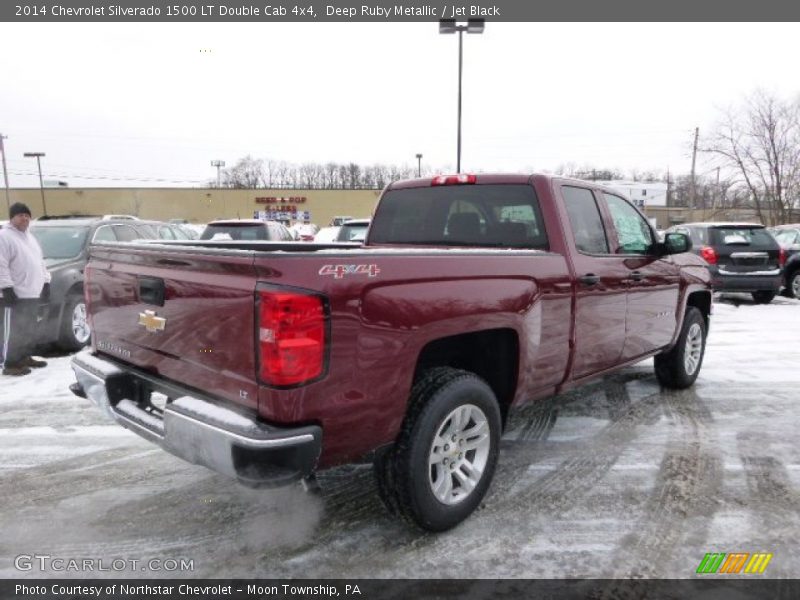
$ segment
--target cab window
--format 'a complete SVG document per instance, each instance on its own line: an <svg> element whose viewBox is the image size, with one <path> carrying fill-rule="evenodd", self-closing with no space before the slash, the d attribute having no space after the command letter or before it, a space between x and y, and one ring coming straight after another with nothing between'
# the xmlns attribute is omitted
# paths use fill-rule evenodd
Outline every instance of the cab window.
<svg viewBox="0 0 800 600"><path fill-rule="evenodd" d="M591 254L609 254L609 248L605 230L599 208L591 190L572 186L563 186L562 191L577 250L582 253Z"/></svg>
<svg viewBox="0 0 800 600"><path fill-rule="evenodd" d="M654 243L652 230L644 217L629 203L621 197L610 194L604 193L604 197L606 201L613 221L617 236L615 254L646 254Z"/></svg>

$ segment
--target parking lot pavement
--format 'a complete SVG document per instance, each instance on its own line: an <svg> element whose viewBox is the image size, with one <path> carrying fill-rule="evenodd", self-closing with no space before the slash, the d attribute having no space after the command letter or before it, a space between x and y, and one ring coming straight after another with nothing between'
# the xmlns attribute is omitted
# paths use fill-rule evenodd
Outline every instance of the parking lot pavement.
<svg viewBox="0 0 800 600"><path fill-rule="evenodd" d="M482 508L458 528L440 535L424 534L391 518L379 503L369 466L348 466L321 474L321 494L307 495L299 486L269 491L246 490L204 469L183 463L116 425L111 425L89 402L69 394L69 357L51 358L51 366L26 378L0 381L0 577L90 576L514 578L563 577L693 577L706 552L772 552L764 577L799 577L800 559L795 550L800 531L800 415L797 390L800 379L800 302L779 297L772 305L754 305L746 295L716 300L704 366L695 387L682 393L660 390L649 360L591 385L515 411L504 434L497 474ZM124 570L93 573L14 568L15 557L36 554L63 558L128 559ZM191 570L167 571L157 566L170 559L192 561ZM150 558L162 561L141 568Z"/></svg>

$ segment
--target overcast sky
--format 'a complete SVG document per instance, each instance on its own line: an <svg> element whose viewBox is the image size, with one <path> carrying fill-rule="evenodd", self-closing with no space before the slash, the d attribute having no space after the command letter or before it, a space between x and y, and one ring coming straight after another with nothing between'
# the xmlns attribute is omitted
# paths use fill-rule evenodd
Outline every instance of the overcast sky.
<svg viewBox="0 0 800 600"><path fill-rule="evenodd" d="M71 186L201 186L216 176L209 160L224 159L229 166L245 155L289 161L416 164L415 153L422 153L425 167L455 170L458 36L438 34L438 24L430 23L200 24L170 23L140 24L0 24L0 132L5 135L11 187L38 186L35 160L23 158L23 152L42 151L44 178L67 180ZM552 170L565 163L622 169L690 171L693 129L709 130L721 109L735 104L758 87L788 99L800 93L797 62L800 24L614 24L488 23L483 35L464 35L463 132L462 171ZM698 172L712 168L715 163L701 162Z"/></svg>

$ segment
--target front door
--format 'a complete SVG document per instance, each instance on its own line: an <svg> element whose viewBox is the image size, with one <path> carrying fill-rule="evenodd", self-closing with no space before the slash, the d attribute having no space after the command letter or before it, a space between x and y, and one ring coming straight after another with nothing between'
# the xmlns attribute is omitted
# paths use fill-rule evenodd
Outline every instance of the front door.
<svg viewBox="0 0 800 600"><path fill-rule="evenodd" d="M603 196L611 221L609 229L612 252L623 258L622 264L625 268L628 285L628 296L626 322L626 338L622 355L623 361L649 353L669 344L677 327L680 277L679 268L670 257L657 257L652 252L655 236L644 216L622 197L604 192Z"/></svg>
<svg viewBox="0 0 800 600"><path fill-rule="evenodd" d="M619 363L625 341L626 300L628 271L623 264L624 258L612 253L596 195L591 189L565 183L560 188L571 232L567 232L567 244L573 247L570 252L576 277L575 338L574 355L570 379L582 378L612 367Z"/></svg>

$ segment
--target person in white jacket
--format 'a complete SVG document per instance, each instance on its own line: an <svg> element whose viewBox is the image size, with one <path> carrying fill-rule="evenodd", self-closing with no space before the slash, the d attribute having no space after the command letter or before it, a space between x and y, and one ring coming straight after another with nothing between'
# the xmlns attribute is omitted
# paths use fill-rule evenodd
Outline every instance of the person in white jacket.
<svg viewBox="0 0 800 600"><path fill-rule="evenodd" d="M0 349L3 375L19 376L29 374L32 368L44 367L47 363L31 356L36 344L38 335L37 315L40 302L48 300L50 276L45 265L41 248L35 237L28 231L31 219L31 210L24 203L14 203L9 210L9 223L0 230L0 289L2 293L2 345Z"/></svg>

